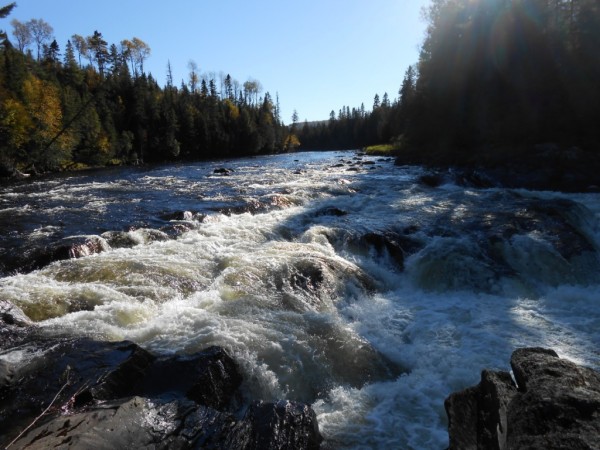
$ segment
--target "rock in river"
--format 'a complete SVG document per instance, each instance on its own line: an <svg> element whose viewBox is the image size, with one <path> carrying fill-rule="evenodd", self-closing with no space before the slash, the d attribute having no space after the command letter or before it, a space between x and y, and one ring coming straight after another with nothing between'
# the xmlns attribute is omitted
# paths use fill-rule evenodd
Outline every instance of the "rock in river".
<svg viewBox="0 0 600 450"><path fill-rule="evenodd" d="M271 402L252 401L245 403L239 390L242 378L235 361L221 347L211 347L194 355L176 356L155 355L130 342L101 342L86 338L46 336L32 325L26 334L16 334L10 345L0 347L0 447L38 449L66 447L104 449L124 448L181 449L187 448L244 449L318 449L321 441L315 414L308 405L288 401ZM6 327L12 327L7 311Z"/></svg>

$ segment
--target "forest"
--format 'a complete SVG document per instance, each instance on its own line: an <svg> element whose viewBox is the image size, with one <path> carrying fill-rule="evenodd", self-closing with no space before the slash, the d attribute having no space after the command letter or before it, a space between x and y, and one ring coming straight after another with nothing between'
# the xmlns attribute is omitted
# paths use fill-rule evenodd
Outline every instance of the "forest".
<svg viewBox="0 0 600 450"><path fill-rule="evenodd" d="M363 106L356 108L343 107L337 115L332 110L329 122L301 128L299 135L300 141L310 147L349 148L384 142L395 142L416 162L465 163L484 160L490 153L501 154L509 148L527 149L536 144L552 142L561 148L578 148L593 152L600 142L600 1L592 0L433 0L424 13L428 26L418 62L406 71L396 100L390 102L387 95L375 97L372 110L365 114Z"/></svg>
<svg viewBox="0 0 600 450"><path fill-rule="evenodd" d="M400 76L397 97L375 94L372 106L341 107L338 111L332 110L328 121L297 123L297 113L287 127L280 118L278 94L275 99L255 79L240 83L229 75L202 74L191 61L188 81L174 86L169 66L164 87L144 71L144 62L151 53L150 47L137 37L109 45L98 30L89 36L73 35L62 49L52 37L52 27L40 18L24 23L12 19L12 32L4 31L0 37L0 166L4 172L13 168L31 172L115 164L191 160L306 149L349 149L388 142L414 162L437 161L443 164L478 161L511 148L525 148L550 141L563 148L594 149L600 141L600 3L596 0L433 0L422 13L428 24L419 59ZM0 9L0 17L8 17L15 3Z"/></svg>
<svg viewBox="0 0 600 450"><path fill-rule="evenodd" d="M0 40L0 171L7 175L16 170L32 173L113 165L204 159L293 150L298 144L280 118L278 96L274 99L268 91L262 95L261 82L251 79L242 84L229 75L201 74L194 62L189 63L189 81L178 86L174 85L169 64L166 85L162 88L153 77L144 71L144 64L152 50L140 38L126 39L117 44L108 44L98 30L89 36L73 35L63 48L52 38L53 28L41 18L22 23L14 19L10 22L13 32L1 31ZM0 9L0 17L7 17L16 5L12 3Z"/></svg>

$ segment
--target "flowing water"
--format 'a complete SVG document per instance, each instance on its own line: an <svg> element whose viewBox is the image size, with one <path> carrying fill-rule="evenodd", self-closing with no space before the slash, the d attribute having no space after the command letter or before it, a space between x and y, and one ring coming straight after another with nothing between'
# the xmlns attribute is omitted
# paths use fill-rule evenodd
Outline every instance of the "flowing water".
<svg viewBox="0 0 600 450"><path fill-rule="evenodd" d="M442 449L448 445L443 400L452 392L477 383L482 368L509 370L510 353L519 346L553 347L562 357L600 369L600 265L597 251L600 245L600 196L596 194L567 194L464 187L449 180L433 188L419 181L423 169L394 166L390 160L357 156L354 152L304 153L156 168L127 168L11 184L0 189L0 250L5 272L0 280L0 298L14 303L48 332L83 334L111 340L131 340L152 351L189 354L214 344L225 347L239 363L245 376L243 390L249 398L301 400L314 406L327 449L383 448ZM72 235L95 239L101 253L54 262L30 273L15 272L9 264ZM234 170L227 176L212 173L220 165ZM127 246L110 239L111 231L119 231Z"/></svg>

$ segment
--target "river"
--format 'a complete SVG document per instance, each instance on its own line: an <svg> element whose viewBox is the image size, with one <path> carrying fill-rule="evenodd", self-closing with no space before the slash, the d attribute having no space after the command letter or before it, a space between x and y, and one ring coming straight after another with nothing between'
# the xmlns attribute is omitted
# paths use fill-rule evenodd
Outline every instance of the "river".
<svg viewBox="0 0 600 450"><path fill-rule="evenodd" d="M412 448L441 449L448 445L444 399L452 392L477 383L482 369L509 370L510 353L519 346L553 347L560 356L596 369L600 368L600 195L475 188L457 184L451 176L437 184L423 183L423 168L395 166L390 159L360 156L355 152L313 152L146 168L126 168L48 177L0 187L0 252L4 272L0 282L0 296L18 306L48 332L81 334L109 340L131 340L154 352L187 354L215 344L224 347L237 360L245 377L243 391L252 398L301 400L315 409L326 449ZM86 236L99 242L100 254L56 261L32 271L14 271L15 266L40 249L71 236ZM213 172L220 167L230 169L226 175Z"/></svg>

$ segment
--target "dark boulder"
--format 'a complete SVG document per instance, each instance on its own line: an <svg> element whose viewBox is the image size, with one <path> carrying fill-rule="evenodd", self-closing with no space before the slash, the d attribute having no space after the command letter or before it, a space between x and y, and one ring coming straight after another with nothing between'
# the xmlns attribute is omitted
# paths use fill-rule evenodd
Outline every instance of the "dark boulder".
<svg viewBox="0 0 600 450"><path fill-rule="evenodd" d="M160 215L160 219L167 221L193 221L193 220L201 222L205 217L205 216L199 213L185 210L186 211L178 211L165 213Z"/></svg>
<svg viewBox="0 0 600 450"><path fill-rule="evenodd" d="M26 271L36 270L46 266L53 262L63 260L88 256L108 250L110 247L106 240L100 236L90 235L83 235L81 236L73 236L62 239L43 248L35 248L31 250L23 256L19 268Z"/></svg>
<svg viewBox="0 0 600 450"><path fill-rule="evenodd" d="M472 188L478 188L482 189L496 187L498 186L498 182L491 176L483 170L469 169L465 169L463 170L455 170L453 173L457 185Z"/></svg>
<svg viewBox="0 0 600 450"><path fill-rule="evenodd" d="M540 348L517 349L510 358L516 385L508 372L497 372L483 371L480 384L451 395L446 399L445 406L449 421L450 449L596 449L600 438L600 373L559 358L554 351Z"/></svg>
<svg viewBox="0 0 600 450"><path fill-rule="evenodd" d="M132 395L135 385L143 375L142 367L147 367L153 357L134 344L126 342L116 343L106 343L80 338L49 338L40 336L30 330L28 337L21 340L16 347L9 348L0 353L0 360L9 361L9 369L13 373L12 382L6 385L0 394L0 435L8 434L28 423L43 410L43 406L50 405L54 397L60 392L54 403L60 406L88 403L94 399L94 393L99 398L105 399L119 395Z"/></svg>
<svg viewBox="0 0 600 450"><path fill-rule="evenodd" d="M198 403L220 410L226 408L234 398L241 383L242 379L236 364L222 348L214 346L189 356L182 356L160 357L150 368L136 393L153 396L162 395L186 397Z"/></svg>
<svg viewBox="0 0 600 450"><path fill-rule="evenodd" d="M14 448L26 448L31 450L52 448L111 449L150 449L225 448L224 443L235 423L235 419L229 415L184 400L156 401L141 397L134 397L109 402L72 414L57 417L32 429L16 442Z"/></svg>
<svg viewBox="0 0 600 450"><path fill-rule="evenodd" d="M244 448L248 450L260 450L301 449L314 450L319 449L322 439L320 435L315 412L308 406L299 402L281 401L270 403L261 401L252 403L234 437L235 442L229 442L232 446L228 448Z"/></svg>
<svg viewBox="0 0 600 450"><path fill-rule="evenodd" d="M101 237L105 239L111 248L131 248L142 243L141 239L126 231L108 231L101 234Z"/></svg>
<svg viewBox="0 0 600 450"><path fill-rule="evenodd" d="M9 302L5 300L0 299L0 327L8 325L10 326L23 327L31 326L33 324L31 320L25 315L21 309L13 305Z"/></svg>
<svg viewBox="0 0 600 450"><path fill-rule="evenodd" d="M347 212L336 207L330 206L328 207L324 207L319 209L314 212L314 216L316 217L327 216L333 216L340 217L344 216L348 214Z"/></svg>
<svg viewBox="0 0 600 450"><path fill-rule="evenodd" d="M433 188L437 187L441 185L446 181L444 176L440 173L431 172L421 175L418 179L418 183L424 186L428 187Z"/></svg>
<svg viewBox="0 0 600 450"><path fill-rule="evenodd" d="M214 174L227 176L234 172L234 170L229 168L221 167L213 170L213 172Z"/></svg>
<svg viewBox="0 0 600 450"><path fill-rule="evenodd" d="M310 407L299 403L284 401L273 403L256 402L251 405L243 419L239 420L232 415L184 400L154 401L138 396L132 398L108 402L92 409L65 416L58 417L33 429L17 442L15 448L41 449L66 447L104 449L129 448L152 449L191 449L196 448L262 450L295 450L300 449L315 450L320 447L321 438L315 414Z"/></svg>
<svg viewBox="0 0 600 450"><path fill-rule="evenodd" d="M25 327L27 333L20 335L0 351L0 447L39 449L64 447L105 449L120 448L213 448L218 449L243 448L318 448L320 438L314 412L304 404L289 402L268 403L254 402L244 405L239 390L242 378L235 362L222 348L212 347L196 354L183 356L156 356L130 342L105 343L85 338L69 338L43 335L35 327ZM10 317L8 312L1 317Z"/></svg>
<svg viewBox="0 0 600 450"><path fill-rule="evenodd" d="M369 251L374 252L379 257L388 257L397 267L400 271L404 269L404 261L407 256L416 252L422 248L422 244L413 238L397 231L389 230L375 230L359 236L355 239L352 238L350 247L356 251L360 252Z"/></svg>

